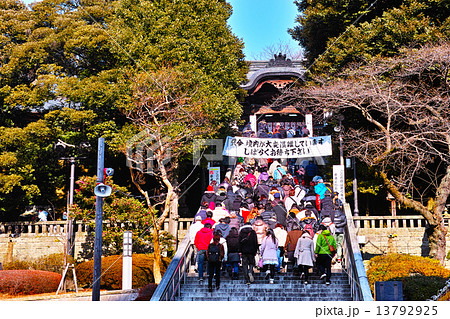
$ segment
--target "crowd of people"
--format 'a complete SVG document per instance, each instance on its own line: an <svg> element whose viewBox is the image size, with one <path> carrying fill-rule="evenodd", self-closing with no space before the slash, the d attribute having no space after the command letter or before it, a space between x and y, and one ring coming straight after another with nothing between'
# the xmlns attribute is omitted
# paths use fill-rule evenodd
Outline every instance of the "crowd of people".
<svg viewBox="0 0 450 319"><path fill-rule="evenodd" d="M190 238L196 252L196 258L199 280L203 282L204 270L208 275L208 288L212 291L214 277L215 288L219 289L222 270L233 280L238 278L241 270L248 286L254 281L254 270L258 269L265 273L265 278L274 284L275 272L291 272L307 285L311 269L315 269L326 284L330 284L332 262L341 263L343 251L344 230L347 222L342 203L328 181L319 176L317 166L312 160L298 165L293 163L262 159L240 158L234 170L229 169L223 181L219 184L214 181L208 186L201 199L201 206L190 228Z"/></svg>

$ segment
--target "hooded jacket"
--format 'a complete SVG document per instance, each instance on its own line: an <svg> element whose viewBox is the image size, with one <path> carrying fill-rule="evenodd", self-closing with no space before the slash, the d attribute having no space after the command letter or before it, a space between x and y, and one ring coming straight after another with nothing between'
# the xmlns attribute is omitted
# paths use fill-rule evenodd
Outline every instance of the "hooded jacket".
<svg viewBox="0 0 450 319"><path fill-rule="evenodd" d="M229 224L223 223L218 223L220 224L216 224L214 228L214 231L219 230L221 231L223 239L224 237L225 239L228 235L231 229Z"/></svg>
<svg viewBox="0 0 450 319"><path fill-rule="evenodd" d="M318 235L316 244L315 253L318 254L326 254L331 255L331 252L326 240L325 241L324 235L328 241L329 245L334 247L335 249L336 247L336 243L334 238L331 234L329 230L323 230L321 234Z"/></svg>
<svg viewBox="0 0 450 319"><path fill-rule="evenodd" d="M256 233L253 229L251 225L245 225L240 229L239 236L239 242L240 252L243 254L249 254L255 256L257 252L258 248L258 245Z"/></svg>
<svg viewBox="0 0 450 319"><path fill-rule="evenodd" d="M208 247L213 237L213 230L205 227L202 227L197 233L195 237L194 243L198 250L207 250Z"/></svg>
<svg viewBox="0 0 450 319"><path fill-rule="evenodd" d="M208 204L212 202L215 202L216 197L216 193L215 195L214 191L205 191L201 199L201 203L199 204L203 204L203 202L208 202Z"/></svg>

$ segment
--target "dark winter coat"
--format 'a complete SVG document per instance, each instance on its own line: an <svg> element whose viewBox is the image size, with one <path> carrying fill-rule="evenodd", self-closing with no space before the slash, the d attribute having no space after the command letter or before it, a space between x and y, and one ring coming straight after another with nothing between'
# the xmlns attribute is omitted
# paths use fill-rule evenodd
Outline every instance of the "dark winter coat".
<svg viewBox="0 0 450 319"><path fill-rule="evenodd" d="M257 238L256 233L253 229L251 225L245 225L240 229L239 236L239 247L241 253L244 254L249 254L255 256L257 252L258 248Z"/></svg>
<svg viewBox="0 0 450 319"><path fill-rule="evenodd" d="M333 198L332 200L331 196L325 196L321 201L321 218L330 217L333 222L334 220L334 207Z"/></svg>
<svg viewBox="0 0 450 319"><path fill-rule="evenodd" d="M336 210L334 211L334 215L335 233L337 234L344 233L345 227L347 224L347 219L344 213L340 210Z"/></svg>
<svg viewBox="0 0 450 319"><path fill-rule="evenodd" d="M210 191L205 191L201 199L201 205L203 202L207 202L208 204L212 202L215 202L216 196L216 194L214 192Z"/></svg>
<svg viewBox="0 0 450 319"><path fill-rule="evenodd" d="M293 217L289 215L286 220L286 231L289 232L292 230L294 225L300 225L300 221L295 217Z"/></svg>
<svg viewBox="0 0 450 319"><path fill-rule="evenodd" d="M239 240L239 235L238 230L232 230L226 238L228 252L228 256L227 261L230 262L238 262L240 261L240 257L239 253L240 249Z"/></svg>
<svg viewBox="0 0 450 319"><path fill-rule="evenodd" d="M272 211L264 211L260 213L260 215L263 219L264 222L269 225L269 221L271 220L274 215L275 215L275 219L276 218L276 214Z"/></svg>
<svg viewBox="0 0 450 319"><path fill-rule="evenodd" d="M286 227L286 220L287 212L282 202L279 202L273 209L277 217L277 223L279 223L285 227Z"/></svg>

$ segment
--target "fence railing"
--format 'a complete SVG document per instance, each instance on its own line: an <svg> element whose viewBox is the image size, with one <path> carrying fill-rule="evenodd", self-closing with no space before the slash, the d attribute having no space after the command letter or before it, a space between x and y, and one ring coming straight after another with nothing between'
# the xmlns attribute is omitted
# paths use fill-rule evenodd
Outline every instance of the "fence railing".
<svg viewBox="0 0 450 319"><path fill-rule="evenodd" d="M353 216L356 228L425 228L427 224L426 219L421 215L411 215L409 216ZM444 225L449 228L450 217L446 215L444 218Z"/></svg>
<svg viewBox="0 0 450 319"><path fill-rule="evenodd" d="M357 238L355 225L352 221L352 215L348 202L345 206L345 212L347 219L347 224L345 234L344 233L345 238L343 244L344 256L343 267L348 276L351 289L351 294L354 301L373 301L373 299L365 269L362 256Z"/></svg>
<svg viewBox="0 0 450 319"><path fill-rule="evenodd" d="M15 234L59 234L68 232L68 221L50 221L42 222L22 221L17 222L4 222L0 223L0 234L12 235ZM178 218L178 233L183 237L188 230L190 225L193 221L193 218ZM77 233L93 231L90 226L90 222L76 221L72 221L73 227L73 231ZM166 221L162 229L168 231L168 221ZM103 224L107 226L111 222L108 220L104 220Z"/></svg>
<svg viewBox="0 0 450 319"><path fill-rule="evenodd" d="M162 279L154 293L150 301L173 301L178 294L179 297L180 291L180 286L184 281L190 266L193 253L193 251L188 232L179 246L177 251L166 271Z"/></svg>
<svg viewBox="0 0 450 319"><path fill-rule="evenodd" d="M68 221L54 221L38 222L24 221L22 222L6 222L0 223L0 234L12 235L17 234L63 234L68 232ZM73 222L74 232L85 232L89 231L89 225L86 223L81 221Z"/></svg>

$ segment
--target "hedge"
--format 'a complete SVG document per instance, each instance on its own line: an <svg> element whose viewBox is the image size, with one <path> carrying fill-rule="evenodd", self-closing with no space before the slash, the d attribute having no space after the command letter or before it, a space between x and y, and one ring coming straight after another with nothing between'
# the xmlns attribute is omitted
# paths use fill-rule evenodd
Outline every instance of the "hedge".
<svg viewBox="0 0 450 319"><path fill-rule="evenodd" d="M2 270L0 273L0 293L15 295L25 295L45 293L56 292L62 277L62 275L57 273L37 270Z"/></svg>
<svg viewBox="0 0 450 319"><path fill-rule="evenodd" d="M445 281L450 275L450 270L441 266L439 261L431 258L402 254L388 254L390 255L378 256L373 258L369 261L367 273L368 280L373 294L374 292L374 282L379 281L400 280L403 284L404 298L410 300L426 300L436 293L437 291L445 285Z"/></svg>
<svg viewBox="0 0 450 319"><path fill-rule="evenodd" d="M122 289L122 263L123 265L122 255L114 255L102 258L100 288L108 290L118 290ZM133 254L132 259L132 288L140 288L154 282L153 271L153 254ZM93 260L79 264L76 268L77 281L79 286L84 287L92 287L93 281ZM163 266L161 270L163 275L170 262L170 258L163 258Z"/></svg>

